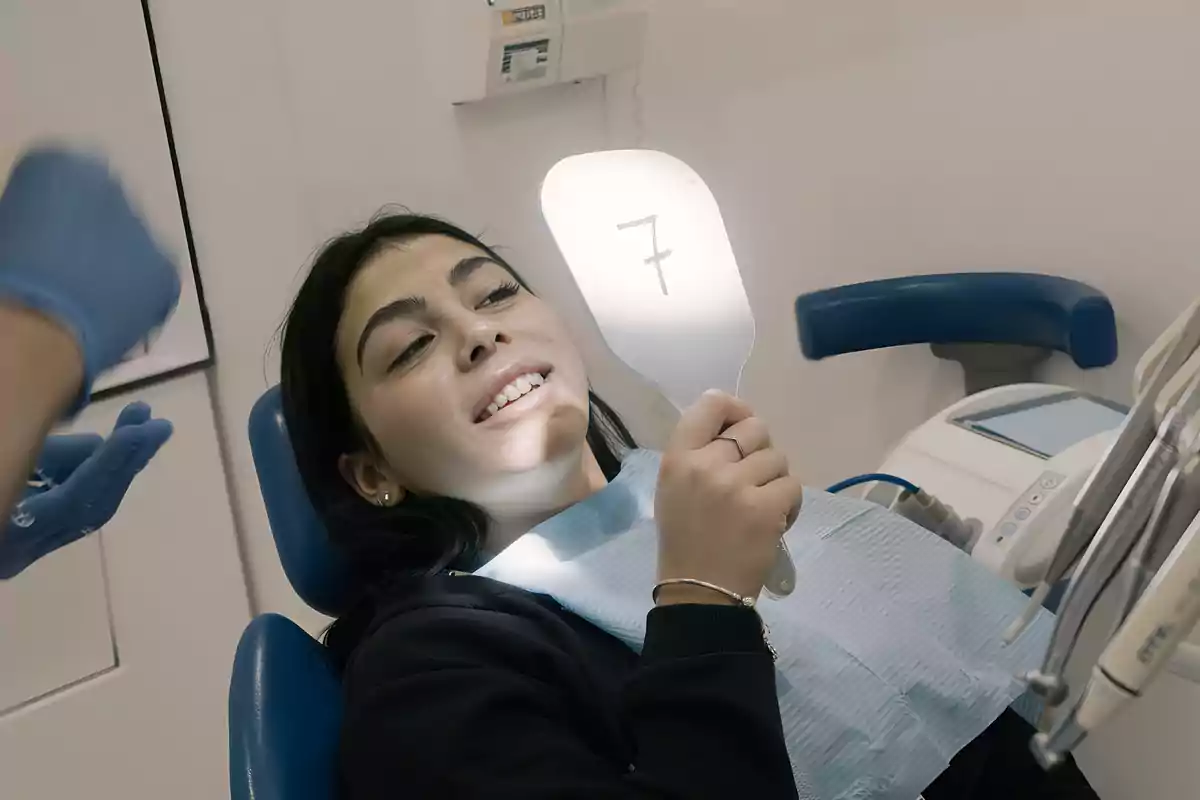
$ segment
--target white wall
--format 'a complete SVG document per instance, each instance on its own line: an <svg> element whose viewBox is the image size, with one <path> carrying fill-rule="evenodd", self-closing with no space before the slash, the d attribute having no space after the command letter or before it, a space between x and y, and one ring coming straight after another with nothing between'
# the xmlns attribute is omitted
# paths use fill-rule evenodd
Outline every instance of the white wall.
<svg viewBox="0 0 1200 800"><path fill-rule="evenodd" d="M1084 376L1060 358L1048 376L1125 399L1135 358L1200 286L1200 110L1194 86L1200 66L1200 9L1185 0L1034 0L823 2L808 0L658 0L643 74L553 90L495 105L452 110L427 71L432 2L355 0L340 3L155 0L152 4L218 354L218 404L231 434L236 510L249 554L258 605L318 623L293 596L277 564L242 430L253 400L275 379L275 358L263 356L305 264L318 243L392 201L446 215L502 243L536 286L577 321L583 306L539 217L536 192L545 170L566 153L639 143L679 154L705 175L722 203L760 326L760 346L748 372L748 393L808 480L817 484L876 465L900 433L956 398L961 390L956 367L939 363L920 347L806 364L796 343L790 302L801 292L840 283L917 272L998 269L1039 270L1085 279L1111 294L1120 317L1123 357L1115 368ZM1107 797L1180 797L1200 782L1200 772L1183 758L1163 761L1200 735L1200 689L1175 686L1160 710L1173 734L1147 739L1141 719L1118 734L1141 740L1124 761L1111 750L1091 763ZM576 323L599 387L629 407L637 385L601 353L589 322ZM658 434L669 414L632 421L640 432Z"/></svg>
<svg viewBox="0 0 1200 800"><path fill-rule="evenodd" d="M0 796L7 798L123 797L210 798L228 792L226 698L235 645L250 616L208 379L195 373L135 392L175 425L175 434L132 485L116 517L97 534L52 555L3 586L0 619L0 681L5 709L0 715ZM139 2L95 4L86 0L6 2L0 5L0 184L5 183L13 156L33 138L48 137L104 150L168 251L186 260L186 243ZM206 349L188 273L180 311L159 341L169 349L148 360L193 363ZM109 432L128 396L93 404L73 422L74 429Z"/></svg>
<svg viewBox="0 0 1200 800"><path fill-rule="evenodd" d="M132 485L117 516L102 530L106 595L120 666L7 714L0 721L0 796L33 800L83 797L208 799L228 794L226 698L235 645L249 617L207 381L201 373L140 390L137 395L175 425L174 435ZM129 398L114 398L91 406L71 425L75 430L108 432ZM55 618L55 609L17 608L16 613L35 623L4 643L10 645L63 634L42 624ZM68 567L79 550L76 545L39 563L16 581L33 580ZM21 597L55 603L44 591L29 586Z"/></svg>
<svg viewBox="0 0 1200 800"><path fill-rule="evenodd" d="M1200 287L1200 205L1195 188L1200 180L1200 114L1191 77L1200 65L1200 9L1187 2L991 2L963 4L944 0L860 4L775 1L724 6L771 8L758 14L698 15L679 2L660 4L677 11L656 16L658 39L683 33L686 42L657 50L644 86L650 142L681 154L706 175L724 209L763 333L749 376L751 393L817 482L852 474L876 462L889 441L961 393L957 366L939 365L924 348L843 358L816 366L800 363L789 301L798 293L840 283L912 273L1000 269L1045 271L1089 281L1111 294L1120 317L1123 358L1113 369L1085 377L1061 358L1049 376L1126 398L1133 362Z"/></svg>

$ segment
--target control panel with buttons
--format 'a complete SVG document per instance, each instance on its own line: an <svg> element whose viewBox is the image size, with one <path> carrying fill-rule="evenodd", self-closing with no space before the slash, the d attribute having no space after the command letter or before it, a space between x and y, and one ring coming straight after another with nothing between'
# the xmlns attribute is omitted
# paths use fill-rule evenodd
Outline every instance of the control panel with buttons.
<svg viewBox="0 0 1200 800"><path fill-rule="evenodd" d="M995 529L992 536L995 543L999 545L1017 532L1022 524L1030 519L1036 508L1044 503L1067 479L1065 475L1047 470L1037 480L1028 492L1016 500L1006 513L1000 524Z"/></svg>
<svg viewBox="0 0 1200 800"><path fill-rule="evenodd" d="M1056 543L1055 539L1045 537L1047 531L1065 527L1065 521L1058 518L1064 513L1069 514L1071 497L1078 489L1079 475L1075 481L1062 472L1046 470L1039 474L1026 491L1013 502L990 530L976 542L971 552L972 557L987 565L992 571L1023 586L1030 585L1037 580L1028 580L1031 573L1037 571L1044 559L1052 556ZM1047 540L1038 543L1038 536Z"/></svg>

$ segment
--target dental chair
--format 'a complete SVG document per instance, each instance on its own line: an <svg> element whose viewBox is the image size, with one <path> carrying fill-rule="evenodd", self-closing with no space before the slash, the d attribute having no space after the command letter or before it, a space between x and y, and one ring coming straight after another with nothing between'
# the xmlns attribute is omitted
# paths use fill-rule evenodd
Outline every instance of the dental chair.
<svg viewBox="0 0 1200 800"><path fill-rule="evenodd" d="M272 613L254 619L243 633L235 656L229 695L230 788L232 800L333 800L336 796L336 748L342 712L341 682L322 645L288 619ZM284 570L298 595L313 608L332 617L344 610L350 571L340 553L332 546L303 486L284 425L278 386L267 391L254 406L249 419L249 435L255 465L272 532Z"/></svg>
<svg viewBox="0 0 1200 800"><path fill-rule="evenodd" d="M802 349L813 360L851 352L915 343L934 343L935 354L963 363L968 392L1028 379L1036 365L1056 350L1069 354L1081 368L1104 366L1116 360L1116 330L1112 309L1104 295L1085 285L1051 276L981 274L915 277L832 289L800 297L795 305ZM336 749L342 710L341 682L322 645L285 617L267 613L253 620L242 635L235 658L229 694L230 784L232 800L333 800L336 795ZM350 581L348 564L330 541L304 489L284 426L279 387L273 387L257 401L249 418L249 435L260 488L281 562L294 589L313 609L334 617L345 609Z"/></svg>

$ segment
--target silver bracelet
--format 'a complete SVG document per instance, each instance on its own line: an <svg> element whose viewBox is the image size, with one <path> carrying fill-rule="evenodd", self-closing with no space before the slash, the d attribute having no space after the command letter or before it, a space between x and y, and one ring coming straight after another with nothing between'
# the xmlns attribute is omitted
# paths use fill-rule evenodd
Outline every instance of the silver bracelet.
<svg viewBox="0 0 1200 800"><path fill-rule="evenodd" d="M679 585L686 585L700 587L726 596L742 607L754 610L758 615L762 631L763 641L772 658L773 662L778 660L778 653L770 641L770 629L757 610L756 600L752 597L744 596L715 584L700 580L685 578L663 580L656 584L652 591L652 601L657 604L660 591L664 586Z"/></svg>

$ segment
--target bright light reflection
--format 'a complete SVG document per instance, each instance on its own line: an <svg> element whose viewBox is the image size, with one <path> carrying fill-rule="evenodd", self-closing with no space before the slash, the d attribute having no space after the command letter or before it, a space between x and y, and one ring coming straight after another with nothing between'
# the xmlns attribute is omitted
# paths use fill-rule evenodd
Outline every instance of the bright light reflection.
<svg viewBox="0 0 1200 800"><path fill-rule="evenodd" d="M552 169L542 187L542 210L559 247L609 347L620 358L659 387L676 406L687 406L707 388L720 388L735 394L740 373L754 343L754 320L716 199L700 176L684 162L661 152L629 150L594 153L567 158Z"/></svg>

